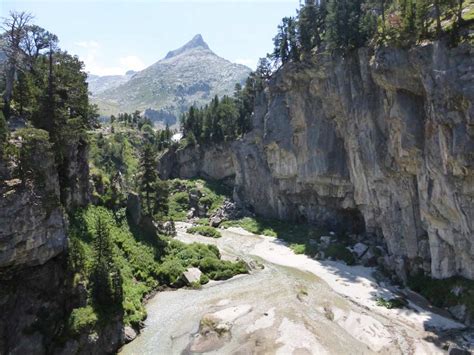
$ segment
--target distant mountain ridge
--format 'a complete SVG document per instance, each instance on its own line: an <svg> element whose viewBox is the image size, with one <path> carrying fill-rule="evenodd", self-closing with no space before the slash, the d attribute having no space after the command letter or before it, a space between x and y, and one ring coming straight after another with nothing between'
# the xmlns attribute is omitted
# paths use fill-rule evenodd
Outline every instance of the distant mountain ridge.
<svg viewBox="0 0 474 355"><path fill-rule="evenodd" d="M128 71L123 75L113 75L101 76L90 74L88 74L88 79L87 79L89 86L89 91L95 95L100 93L108 89L114 88L128 81L132 76L132 75L136 73L135 71Z"/></svg>
<svg viewBox="0 0 474 355"><path fill-rule="evenodd" d="M176 124L178 116L192 105L202 106L207 103L216 95L220 96L232 94L237 83L243 84L251 70L246 66L233 63L216 55L209 47L200 34L198 34L182 47L171 51L162 59L141 71L129 75L100 77L91 75L88 79L92 102L98 104L101 114L107 115L140 110L158 124Z"/></svg>

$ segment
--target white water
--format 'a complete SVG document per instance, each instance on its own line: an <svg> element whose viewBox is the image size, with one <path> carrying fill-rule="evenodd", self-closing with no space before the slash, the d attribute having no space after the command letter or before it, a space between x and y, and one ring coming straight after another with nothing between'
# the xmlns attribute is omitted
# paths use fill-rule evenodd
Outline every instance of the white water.
<svg viewBox="0 0 474 355"><path fill-rule="evenodd" d="M373 353L396 354L433 354L444 352L428 340L436 335L424 329L454 329L463 327L458 323L410 304L411 309L389 310L376 305L377 296L390 296L392 290L379 286L371 277L371 269L358 266L351 267L335 262L319 262L302 255L295 255L287 246L272 238L253 235L238 229L222 231L223 238L213 239L185 234L185 225L178 224L178 239L187 242L196 241L217 244L225 258L240 257L247 261L258 260L265 266L263 270L253 270L250 275L239 276L224 282L212 282L199 290L183 289L158 293L147 305L148 315L145 328L140 336L122 349L122 354L191 354L201 318L208 313L224 321L230 328L230 336L223 340L220 348L207 353L218 354L369 354Z"/></svg>

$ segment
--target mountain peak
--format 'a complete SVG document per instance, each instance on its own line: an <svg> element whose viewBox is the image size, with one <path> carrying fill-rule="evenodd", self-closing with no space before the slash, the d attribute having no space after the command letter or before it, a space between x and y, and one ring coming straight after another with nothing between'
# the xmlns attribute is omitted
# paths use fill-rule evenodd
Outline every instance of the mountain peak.
<svg viewBox="0 0 474 355"><path fill-rule="evenodd" d="M206 50L210 50L209 46L207 44L203 39L203 38L200 34L196 34L192 39L183 46L175 50L171 51L166 55L165 59L169 59L189 50L197 48L201 48Z"/></svg>

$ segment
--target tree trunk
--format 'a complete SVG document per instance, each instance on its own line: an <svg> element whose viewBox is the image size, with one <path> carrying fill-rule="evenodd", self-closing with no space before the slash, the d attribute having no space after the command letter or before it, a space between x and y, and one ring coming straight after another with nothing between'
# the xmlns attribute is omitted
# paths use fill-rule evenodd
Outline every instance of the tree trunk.
<svg viewBox="0 0 474 355"><path fill-rule="evenodd" d="M385 0L381 0L381 4L382 22L382 38L385 39Z"/></svg>
<svg viewBox="0 0 474 355"><path fill-rule="evenodd" d="M434 3L435 14L436 20L436 32L438 36L441 32L442 27L441 26L440 11L439 4L439 0L435 0Z"/></svg>

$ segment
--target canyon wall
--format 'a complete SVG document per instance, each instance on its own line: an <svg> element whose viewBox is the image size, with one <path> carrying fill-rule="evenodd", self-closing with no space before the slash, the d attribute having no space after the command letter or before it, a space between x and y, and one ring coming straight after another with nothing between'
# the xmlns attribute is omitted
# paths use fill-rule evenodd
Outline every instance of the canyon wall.
<svg viewBox="0 0 474 355"><path fill-rule="evenodd" d="M89 201L89 172L87 160L87 145L85 141L72 137L64 148L66 158L60 174L55 160L54 149L46 131L28 128L12 133L10 149L18 153L6 156L0 155L0 354L23 354L70 353L71 345L82 346L87 353L100 352L104 349L114 350L120 340L120 330L97 339L96 343L84 337L62 345L58 340L68 316L73 308L86 305L87 295L85 287L74 282L74 276L68 268L66 253L68 245L67 229L68 223L67 212L84 205ZM118 326L116 322L110 326Z"/></svg>
<svg viewBox="0 0 474 355"><path fill-rule="evenodd" d="M362 49L344 57L319 56L311 63L286 64L273 76L264 92L258 96L253 121L253 130L232 145L231 149L221 152L226 157L212 158L206 164L232 158L232 171L235 175L234 198L263 216L321 224L337 229L351 229L384 238L390 253L390 263L403 280L408 273L423 270L438 279L458 275L474 279L474 57L470 45L448 48L441 43L434 43L408 50L385 48L376 50ZM193 160L193 164L202 166L204 155L201 151Z"/></svg>

